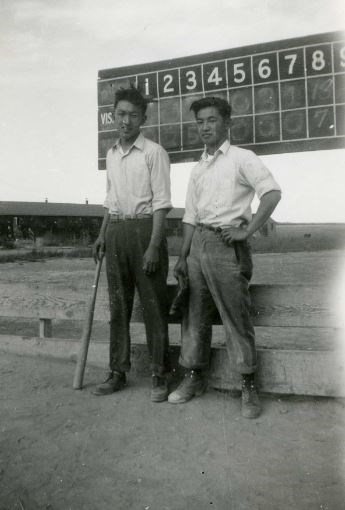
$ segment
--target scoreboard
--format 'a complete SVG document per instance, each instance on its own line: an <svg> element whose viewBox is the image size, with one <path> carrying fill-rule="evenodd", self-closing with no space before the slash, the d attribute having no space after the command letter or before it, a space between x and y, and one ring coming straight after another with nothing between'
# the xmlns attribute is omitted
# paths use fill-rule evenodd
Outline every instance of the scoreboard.
<svg viewBox="0 0 345 510"><path fill-rule="evenodd" d="M98 71L98 127L99 169L104 169L106 154L116 138L113 114L116 89L134 84L150 99L147 111L147 120L142 129L144 135L165 147L172 162L198 160L202 149L193 114L189 109L192 102L203 97L214 96L222 97L230 102L232 109L230 139L232 144L253 150L258 154L266 154L345 147L345 32L332 32L214 52L176 59Z"/></svg>

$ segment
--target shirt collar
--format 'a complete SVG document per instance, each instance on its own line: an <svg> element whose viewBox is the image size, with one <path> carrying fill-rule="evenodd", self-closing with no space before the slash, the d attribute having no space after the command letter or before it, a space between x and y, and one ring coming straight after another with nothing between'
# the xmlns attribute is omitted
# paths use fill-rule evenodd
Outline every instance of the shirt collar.
<svg viewBox="0 0 345 510"><path fill-rule="evenodd" d="M134 146L140 150L142 150L144 149L145 139L144 135L140 132L137 138L129 150ZM118 149L119 149L120 145L120 138L118 138L115 142L112 147L113 150Z"/></svg>
<svg viewBox="0 0 345 510"><path fill-rule="evenodd" d="M230 148L230 143L228 139L226 139L220 147L215 151L213 160L221 151L221 153L226 154ZM201 156L201 160L205 162L206 160L207 162L207 151L206 146Z"/></svg>

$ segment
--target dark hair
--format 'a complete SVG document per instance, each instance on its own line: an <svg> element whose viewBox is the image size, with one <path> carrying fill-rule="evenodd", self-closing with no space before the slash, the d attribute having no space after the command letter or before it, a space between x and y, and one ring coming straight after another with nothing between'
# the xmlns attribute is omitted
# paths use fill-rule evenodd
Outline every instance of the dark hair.
<svg viewBox="0 0 345 510"><path fill-rule="evenodd" d="M217 108L220 115L225 119L230 119L231 115L231 107L229 103L225 100L219 97L206 97L199 100L193 102L190 107L190 110L194 112L195 117L201 109L209 107L213 107Z"/></svg>
<svg viewBox="0 0 345 510"><path fill-rule="evenodd" d="M147 107L147 100L143 97L141 93L135 86L132 85L128 88L121 88L116 91L115 96L115 100L114 107L115 109L119 101L123 100L127 101L136 106L139 107L143 115L145 115Z"/></svg>

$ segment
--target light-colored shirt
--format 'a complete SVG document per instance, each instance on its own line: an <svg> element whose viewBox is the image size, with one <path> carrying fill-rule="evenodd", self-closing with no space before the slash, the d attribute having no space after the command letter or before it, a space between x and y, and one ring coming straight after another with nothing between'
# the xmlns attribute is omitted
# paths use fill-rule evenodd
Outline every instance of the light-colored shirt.
<svg viewBox="0 0 345 510"><path fill-rule="evenodd" d="M273 190L281 190L270 172L260 159L252 151L233 146L226 140L210 159L205 150L197 165L193 168L190 178L187 191L185 213L182 221L193 225L204 223L215 227L236 226L250 222L252 217L251 208L251 203L256 192L259 199L266 193Z"/></svg>
<svg viewBox="0 0 345 510"><path fill-rule="evenodd" d="M106 196L103 206L109 209L109 213L114 214L132 215L139 214L150 214L159 209L171 209L170 164L167 152L158 144L146 138L141 133L128 151L124 153L119 140L108 150L106 161L107 180L106 191Z"/></svg>

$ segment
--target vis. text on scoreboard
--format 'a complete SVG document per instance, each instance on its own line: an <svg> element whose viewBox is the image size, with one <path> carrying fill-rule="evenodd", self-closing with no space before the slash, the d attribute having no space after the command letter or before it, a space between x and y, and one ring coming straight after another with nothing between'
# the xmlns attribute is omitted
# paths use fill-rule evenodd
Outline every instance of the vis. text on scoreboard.
<svg viewBox="0 0 345 510"><path fill-rule="evenodd" d="M190 107L193 101L206 96L218 96L228 100L232 107L232 118L230 132L231 143L254 150L258 154L265 154L322 149L344 148L345 144L345 34L340 31L279 41L157 62L98 71L98 127L99 169L104 169L106 154L116 138L113 113L115 92L119 88L134 84L150 99L147 112L147 120L142 129L144 135L165 147L172 162L198 160L202 147Z"/></svg>

